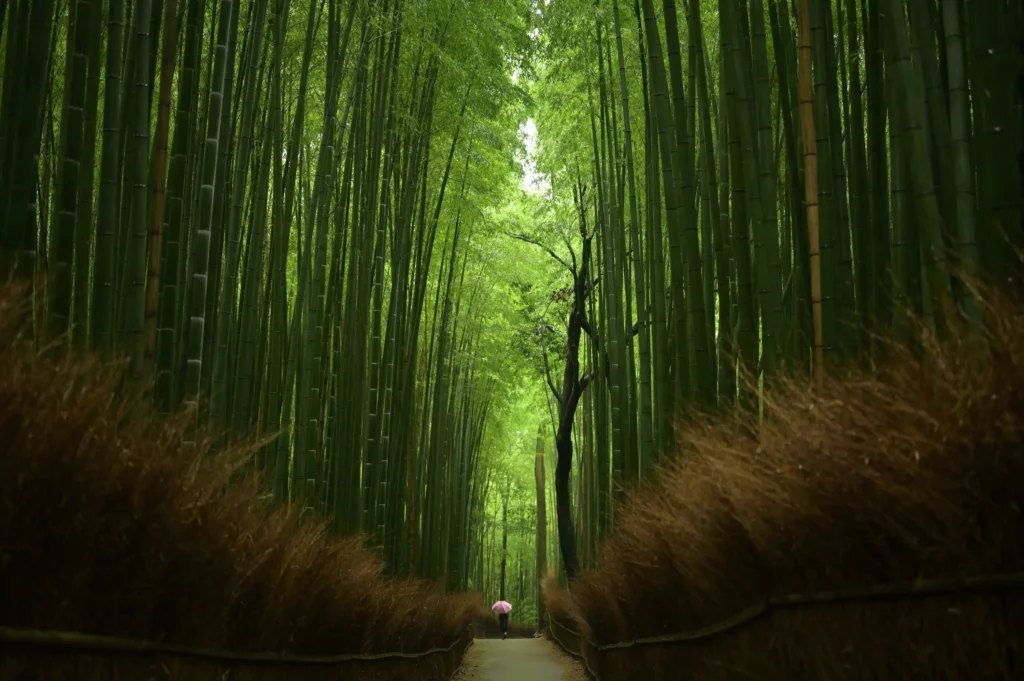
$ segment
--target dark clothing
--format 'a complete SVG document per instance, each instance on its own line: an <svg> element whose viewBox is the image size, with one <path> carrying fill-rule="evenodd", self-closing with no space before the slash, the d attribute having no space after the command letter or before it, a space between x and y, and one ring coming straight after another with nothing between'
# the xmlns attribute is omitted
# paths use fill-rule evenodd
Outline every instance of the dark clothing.
<svg viewBox="0 0 1024 681"><path fill-rule="evenodd" d="M498 615L499 623L503 638L508 634L509 613L502 613Z"/></svg>

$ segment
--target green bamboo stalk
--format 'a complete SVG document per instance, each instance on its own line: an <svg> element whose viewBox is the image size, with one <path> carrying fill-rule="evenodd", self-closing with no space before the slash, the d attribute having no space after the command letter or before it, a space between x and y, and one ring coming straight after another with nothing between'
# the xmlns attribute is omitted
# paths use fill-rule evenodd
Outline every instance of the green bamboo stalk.
<svg viewBox="0 0 1024 681"><path fill-rule="evenodd" d="M191 300L189 306L189 327L186 352L185 401L195 420L199 418L202 355L206 316L206 291L209 262L212 217L220 135L220 117L228 49L232 48L229 43L232 0L222 0L220 4L220 16L218 24L216 49L207 114L207 129L203 160L202 183L199 193L199 210L195 233L192 238L192 254L190 266L191 290ZM198 421L195 428L189 431L190 435L183 442L183 447L190 448L196 446Z"/></svg>
<svg viewBox="0 0 1024 681"><path fill-rule="evenodd" d="M70 326L74 282L73 271L75 240L79 220L87 217L79 214L80 173L90 170L82 167L85 130L84 114L88 73L88 55L86 51L90 36L89 32L94 26L92 14L100 9L88 0L76 0L73 26L69 23L68 53L70 61L66 86L65 108L62 116L64 127L61 132L63 153L54 189L58 210L53 239L55 245L54 274L55 280L47 291L49 299L49 335L56 336L66 333Z"/></svg>

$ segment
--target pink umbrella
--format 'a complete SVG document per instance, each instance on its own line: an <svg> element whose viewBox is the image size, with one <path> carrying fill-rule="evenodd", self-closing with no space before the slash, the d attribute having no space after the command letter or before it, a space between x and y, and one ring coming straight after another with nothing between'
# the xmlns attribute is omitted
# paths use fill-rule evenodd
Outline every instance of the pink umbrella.
<svg viewBox="0 0 1024 681"><path fill-rule="evenodd" d="M511 604L506 601L501 600L493 604L491 608L492 611L498 614L505 614L509 612L512 608Z"/></svg>

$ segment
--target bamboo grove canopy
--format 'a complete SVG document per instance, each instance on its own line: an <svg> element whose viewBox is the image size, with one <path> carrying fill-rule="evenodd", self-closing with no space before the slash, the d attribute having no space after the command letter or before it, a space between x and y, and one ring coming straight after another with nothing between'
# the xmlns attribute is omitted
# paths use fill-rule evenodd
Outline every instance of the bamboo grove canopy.
<svg viewBox="0 0 1024 681"><path fill-rule="evenodd" d="M159 411L191 410L195 425L186 446L209 433L228 439L281 433L253 457L269 499L329 519L336 533L365 532L395 573L444 579L450 589L494 587L500 509L512 517L519 601L536 592L533 434L540 419L548 440L571 413L553 378L578 361L579 415L565 427L576 450L540 465L565 483L558 509L577 531L571 542L586 565L612 523L613 499L668 452L689 411L757 406L760 387L783 370L813 371L881 357L880 337L907 338L915 314L941 335L950 313L980 319L963 276L1020 282L1021 212L1021 4L1005 0L270 0L11 0L0 7L0 262L33 281L38 329L94 351L127 354L132 379L150 386ZM571 343L573 310L578 310L579 349Z"/></svg>

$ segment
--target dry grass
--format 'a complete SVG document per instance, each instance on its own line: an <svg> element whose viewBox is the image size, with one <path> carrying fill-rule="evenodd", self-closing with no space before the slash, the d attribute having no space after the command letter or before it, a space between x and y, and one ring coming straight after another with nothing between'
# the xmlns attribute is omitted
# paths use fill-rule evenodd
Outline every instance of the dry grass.
<svg viewBox="0 0 1024 681"><path fill-rule="evenodd" d="M72 631L154 640L212 649L313 654L412 652L450 645L464 635L479 606L475 596L446 596L426 582L386 580L377 559L364 551L358 539L329 540L322 524L299 524L292 512L270 509L259 500L256 480L237 482L239 470L251 452L243 448L216 457L180 451L187 418L153 419L137 399L123 398L118 367L71 356L61 346L33 349L19 296L9 289L0 292L0 525L0 626Z"/></svg>
<svg viewBox="0 0 1024 681"><path fill-rule="evenodd" d="M597 569L584 574L567 593L548 587L545 595L552 615L601 644L696 629L716 623L770 595L797 594L922 578L950 578L1024 571L1024 305L990 294L986 310L989 335L979 344L961 329L942 342L922 332L914 349L892 348L889 361L872 373L854 372L829 378L819 387L788 380L770 390L762 426L748 414L688 425L679 454L663 467L657 481L635 492L622 510L615 532L602 548ZM854 603L778 611L742 629L695 643L636 647L590 654L603 679L629 678L629 669L647 668L650 679L830 679L1006 679L1024 676L1024 596L1019 592L1001 595L949 596Z"/></svg>

